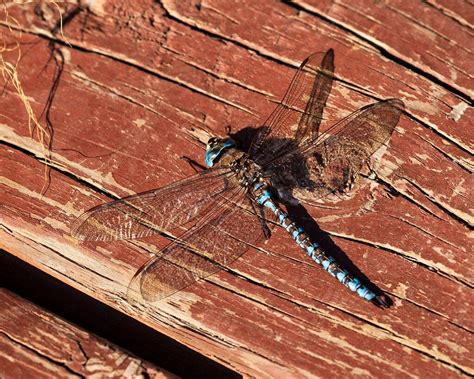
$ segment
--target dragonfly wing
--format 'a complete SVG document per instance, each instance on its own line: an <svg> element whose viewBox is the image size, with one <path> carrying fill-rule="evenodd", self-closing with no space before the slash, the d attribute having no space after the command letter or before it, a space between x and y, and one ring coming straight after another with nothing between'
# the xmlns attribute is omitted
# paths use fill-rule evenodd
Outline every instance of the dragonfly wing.
<svg viewBox="0 0 474 379"><path fill-rule="evenodd" d="M298 127L295 136L296 141L299 143L309 138L317 138L319 133L319 129L323 116L323 111L332 88L334 68L334 52L331 48L325 54L322 60L319 68L316 72L313 84L311 88L311 92L307 101L304 111L299 120ZM307 99L302 98L303 101Z"/></svg>
<svg viewBox="0 0 474 379"><path fill-rule="evenodd" d="M162 299L188 286L197 280L208 276L231 263L245 252L249 246L255 245L267 235L262 227L262 220L255 214L252 201L245 193L243 188L237 188L222 196L212 212L186 232L178 239L165 247L160 255L151 259L137 271L130 284L128 292L128 298L133 301L141 297L147 301L152 302ZM273 213L265 212L266 221L274 220Z"/></svg>
<svg viewBox="0 0 474 379"><path fill-rule="evenodd" d="M188 286L200 278L207 277L232 262L244 253L248 247L257 243L265 237L265 232L259 218L255 213L250 199L243 188L236 188L222 196L212 212L183 234L180 238L164 248L161 254L147 262L135 275L130 284L128 294L129 299L136 300L137 294L146 301L153 302L164 298ZM270 213L266 212L265 216L274 219Z"/></svg>
<svg viewBox="0 0 474 379"><path fill-rule="evenodd" d="M367 160L381 145L387 142L396 126L404 107L403 103L397 99L391 99L366 106L353 113L333 126L318 138L309 140L290 151L265 163L264 168L271 173L274 179L274 185L281 190L292 193L294 197L307 201L311 199L315 200L343 189L351 182Z"/></svg>
<svg viewBox="0 0 474 379"><path fill-rule="evenodd" d="M131 196L98 206L87 211L78 218L71 229L71 233L76 239L92 241L105 241L134 239L143 237L166 230L172 230L211 210L216 198L231 188L228 179L231 174L228 168L217 168L208 170L161 188Z"/></svg>
<svg viewBox="0 0 474 379"><path fill-rule="evenodd" d="M253 140L249 152L250 156L258 162L265 157L272 156L277 152L297 144L306 139L316 137L321 123L323 110L332 87L334 67L334 53L332 48L325 53L316 53L310 56L303 61L291 82L282 100L264 123Z"/></svg>

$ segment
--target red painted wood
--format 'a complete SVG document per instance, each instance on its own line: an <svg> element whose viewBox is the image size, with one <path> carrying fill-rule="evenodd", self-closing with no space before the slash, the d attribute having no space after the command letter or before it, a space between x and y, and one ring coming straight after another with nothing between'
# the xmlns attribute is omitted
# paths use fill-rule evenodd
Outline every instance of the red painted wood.
<svg viewBox="0 0 474 379"><path fill-rule="evenodd" d="M7 378L25 378L32 377L39 378L56 377L67 378L91 376L117 378L143 376L154 378L175 378L175 376L135 357L115 346L77 327L4 289L0 289L0 376Z"/></svg>
<svg viewBox="0 0 474 379"><path fill-rule="evenodd" d="M472 276L472 169L469 152L472 147L472 108L468 107L456 121L452 108L468 105L459 94L468 91L468 78L461 79L469 51L453 47L464 39L459 23L446 11L424 4L376 4L354 14L346 3L292 5L269 2L131 2L115 1L95 2L89 10L81 12L63 28L69 45L60 46L66 61L51 112L54 133L52 178L47 193L39 196L44 183L44 168L38 160L42 148L29 137L26 116L10 85L5 88L0 115L0 135L8 144L1 147L0 158L1 247L69 284L129 314L160 331L246 375L259 376L368 376L456 376L474 373L472 334L474 326L468 311L473 307ZM136 269L168 242L160 237L128 242L80 244L69 236L69 226L80 213L111 198L96 191L121 196L158 187L194 173L182 154L202 162L203 144L209 134L224 134L225 124L236 130L255 123L272 110L275 100L281 97L296 67L306 55L334 47L338 81L328 101L326 126L364 105L383 98L398 97L406 103L406 112L390 141L388 149L371 163L377 177L361 177L351 192L321 207L306 207L323 231L332 236L329 251L340 252L395 301L393 307L383 312L359 300L309 261L282 230L224 270L157 304L143 304L141 310L130 307L123 294ZM36 111L40 112L49 92L54 66L48 62L47 36L57 17L56 9L44 4L33 13L33 5L9 9L24 30L19 76ZM390 34L390 24L403 21L404 31L412 30L415 45L411 50ZM443 64L431 58L446 51L456 58L457 66ZM426 9L421 28L412 16L420 9ZM397 62L378 53L388 47ZM455 42L443 45L440 41L449 37ZM452 69L459 73L458 79L448 75ZM434 39L424 29L437 30ZM428 57L415 62L414 56ZM51 38L63 40L60 33Z"/></svg>
<svg viewBox="0 0 474 379"><path fill-rule="evenodd" d="M468 96L472 96L473 78L470 74L473 49L471 32L468 26L459 21L463 16L456 13L465 11L468 16L472 11L472 6L465 2L458 1L444 2L450 5L435 1L428 2L395 0L375 2L369 0L354 2L349 1L333 2L309 0L295 0L297 4L311 13L327 15L330 20L337 24L349 29L369 42L379 46L388 52L419 69L456 88Z"/></svg>

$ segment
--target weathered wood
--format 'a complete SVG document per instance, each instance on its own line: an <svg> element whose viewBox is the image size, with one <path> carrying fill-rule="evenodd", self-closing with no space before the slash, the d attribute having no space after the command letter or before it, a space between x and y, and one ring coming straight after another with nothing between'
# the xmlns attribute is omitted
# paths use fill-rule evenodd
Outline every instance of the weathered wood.
<svg viewBox="0 0 474 379"><path fill-rule="evenodd" d="M328 18L333 22L352 31L370 44L380 47L381 49L424 73L431 75L443 83L457 89L463 94L472 98L474 82L471 65L473 49L471 27L468 21L462 22L463 17L468 17L472 10L472 5L462 1L446 1L408 2L401 0L394 0L387 2L375 2L368 0L355 2L347 1L331 2L333 1L298 0L294 2L309 12Z"/></svg>
<svg viewBox="0 0 474 379"><path fill-rule="evenodd" d="M18 257L243 374L255 376L367 375L380 376L455 376L474 373L473 318L468 314L473 305L472 276L472 169L470 163L473 139L467 62L472 61L472 47L462 38L470 29L452 15L456 6L419 21L410 15L426 6L430 13L436 8L420 3L407 10L399 3L364 4L356 13L350 5L290 4L263 2L128 2L116 1L98 2L81 12L63 28L69 45L60 45L66 61L50 115L55 132L51 184L43 197L44 169L38 159L42 148L29 137L26 116L9 86L2 99L0 134L6 145L1 146L1 213L0 246ZM167 242L157 236L138 242L80 244L69 236L69 226L82 211L115 197L155 188L194 172L180 156L186 155L200 161L204 139L209 134L223 134L223 126L229 124L238 129L257 122L260 115L268 114L286 87L295 68L306 55L333 47L336 53L336 74L345 84L335 88L329 100L327 119L337 120L350 111L381 98L400 97L408 108L382 158L373 163L376 175L359 179L356 190L325 207L306 207L332 241L326 242L328 250L351 262L394 299L394 306L385 312L363 303L306 259L283 231L277 231L267 243L250 250L227 270L210 277L161 302L133 308L124 299L125 290L136 269ZM25 32L21 40L26 43L18 73L36 110L40 112L49 92L54 65L45 66L50 52L45 37L62 42L61 35L50 32L58 17L53 8L43 5L33 13L33 5L9 8ZM399 41L386 30L411 31L410 44ZM451 56L450 69L430 57ZM467 108L459 118L452 115L454 107ZM451 46L465 43L463 50ZM453 44L440 43L450 37Z"/></svg>
<svg viewBox="0 0 474 379"><path fill-rule="evenodd" d="M6 378L39 378L56 377L61 378L88 377L132 378L140 376L154 378L175 378L175 376L135 357L129 353L77 327L0 287L0 376Z"/></svg>

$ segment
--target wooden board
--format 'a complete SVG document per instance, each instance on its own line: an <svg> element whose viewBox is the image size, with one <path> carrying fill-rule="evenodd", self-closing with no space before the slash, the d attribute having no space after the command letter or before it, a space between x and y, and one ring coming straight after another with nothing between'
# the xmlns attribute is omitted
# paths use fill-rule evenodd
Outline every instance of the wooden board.
<svg viewBox="0 0 474 379"><path fill-rule="evenodd" d="M0 289L0 301L2 305L0 311L0 375L5 378L9 377L24 378L30 377L41 378L54 377L69 378L91 376L105 376L113 378L144 376L152 378L175 378L177 377L135 357L129 353L71 324L4 289Z"/></svg>
<svg viewBox="0 0 474 379"><path fill-rule="evenodd" d="M451 4L411 2L409 10L404 2L370 2L355 9L347 4L255 2L131 2L111 0L94 2L66 22L62 33L50 33L59 18L56 7L45 5L10 6L9 13L18 21L9 26L22 29L22 58L18 66L19 76L36 112L41 113L50 91L55 66L50 59L49 41L55 41L64 58L64 68L49 112L54 134L50 184L46 193L40 195L45 181L41 145L30 137L25 111L10 85L4 90L0 115L1 156L0 181L1 222L0 247L20 258L246 376L269 377L352 376L458 376L474 374L472 268L472 160L473 138L469 64L473 56L467 12ZM308 54L334 48L339 85L332 92L325 116L329 123L377 99L396 97L403 100L407 109L387 147L372 164L376 173L359 178L354 190L323 207L305 207L321 230L314 233L326 248L354 270L358 270L391 297L395 305L385 312L361 301L308 260L281 229L267 242L249 250L228 268L156 304L131 305L124 299L127 286L136 270L167 242L161 237L119 243L79 243L69 236L69 227L80 213L111 198L156 188L194 173L182 155L201 161L205 139L210 135L223 135L225 124L236 130L255 124L270 112L286 88L296 67ZM397 39L397 28L407 35Z"/></svg>

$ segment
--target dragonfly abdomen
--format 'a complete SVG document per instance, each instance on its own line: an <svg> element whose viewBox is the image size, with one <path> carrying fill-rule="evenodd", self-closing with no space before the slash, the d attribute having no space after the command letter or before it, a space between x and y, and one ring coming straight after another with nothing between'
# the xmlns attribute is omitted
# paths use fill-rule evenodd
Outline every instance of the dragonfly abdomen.
<svg viewBox="0 0 474 379"><path fill-rule="evenodd" d="M354 277L346 270L341 267L334 257L328 256L320 246L320 245L312 241L302 228L297 226L289 217L287 213L280 208L273 200L267 185L263 183L259 183L254 187L257 203L270 209L276 216L280 224L290 235L300 247L305 251L308 256L325 270L333 276L340 282L352 291L357 293L361 297L371 302L377 296L372 291L362 284L360 280Z"/></svg>

